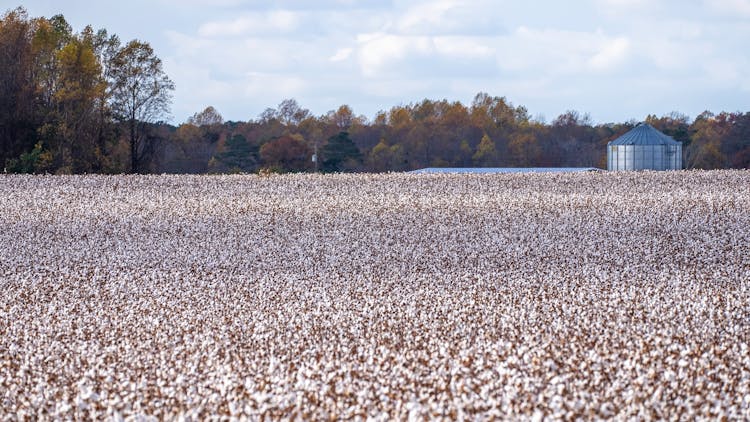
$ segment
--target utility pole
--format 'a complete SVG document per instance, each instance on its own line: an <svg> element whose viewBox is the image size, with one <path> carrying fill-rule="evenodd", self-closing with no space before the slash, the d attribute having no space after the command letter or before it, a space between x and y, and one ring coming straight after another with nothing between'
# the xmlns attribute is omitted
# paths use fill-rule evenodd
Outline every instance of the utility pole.
<svg viewBox="0 0 750 422"><path fill-rule="evenodd" d="M316 140L314 143L314 153L312 156L312 161L314 164L314 170L316 174L318 171L318 145Z"/></svg>

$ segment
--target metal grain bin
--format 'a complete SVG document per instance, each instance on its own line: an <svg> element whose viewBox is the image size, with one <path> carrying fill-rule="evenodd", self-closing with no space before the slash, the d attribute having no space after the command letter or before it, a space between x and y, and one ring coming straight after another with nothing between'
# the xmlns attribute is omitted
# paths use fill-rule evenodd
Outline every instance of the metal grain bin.
<svg viewBox="0 0 750 422"><path fill-rule="evenodd" d="M642 123L620 137L608 143L607 148L607 167L609 171L630 170L682 170L682 143L674 140L673 138L662 133L646 123Z"/></svg>

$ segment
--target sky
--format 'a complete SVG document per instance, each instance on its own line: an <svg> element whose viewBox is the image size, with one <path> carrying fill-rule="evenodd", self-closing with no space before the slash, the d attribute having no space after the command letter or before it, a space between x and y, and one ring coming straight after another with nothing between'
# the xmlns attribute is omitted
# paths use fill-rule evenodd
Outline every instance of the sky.
<svg viewBox="0 0 750 422"><path fill-rule="evenodd" d="M255 119L268 107L275 108L282 100L292 98L318 116L347 104L359 115L372 119L378 111L427 99L457 101L468 105L478 92L505 97L512 105L524 105L535 119L549 122L569 109L589 114L594 123L640 121L650 114L661 116L677 111L693 117L704 111L750 111L750 0L524 0L390 0L127 0L24 0L22 4L32 17L63 14L77 32L89 24L120 36L123 41L138 39L149 42L163 61L166 73L176 84L170 122L178 124L211 105L227 120L244 121ZM0 0L2 11L20 6L8 0Z"/></svg>

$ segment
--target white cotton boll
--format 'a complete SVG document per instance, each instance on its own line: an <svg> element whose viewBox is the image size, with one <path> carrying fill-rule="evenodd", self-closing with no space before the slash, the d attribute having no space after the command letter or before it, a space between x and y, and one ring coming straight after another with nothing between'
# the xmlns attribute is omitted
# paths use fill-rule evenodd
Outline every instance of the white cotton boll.
<svg viewBox="0 0 750 422"><path fill-rule="evenodd" d="M72 408L72 407L69 403L65 402L58 402L56 405L55 413L58 415L63 415L68 413Z"/></svg>
<svg viewBox="0 0 750 422"><path fill-rule="evenodd" d="M365 175L20 177L0 180L0 238L1 287L0 314L8 316L0 346L0 390L21 409L50 402L59 419L106 409L111 419L277 418L292 414L304 419L351 418L494 418L529 419L539 415L561 419L595 415L602 418L635 419L653 416L646 409L710 420L720 413L739 420L750 403L750 354L744 336L748 304L745 244L750 235L748 172L691 172L558 175Z"/></svg>
<svg viewBox="0 0 750 422"><path fill-rule="evenodd" d="M90 406L87 400L82 397L78 396L75 401L76 407L80 410L85 410L89 409Z"/></svg>

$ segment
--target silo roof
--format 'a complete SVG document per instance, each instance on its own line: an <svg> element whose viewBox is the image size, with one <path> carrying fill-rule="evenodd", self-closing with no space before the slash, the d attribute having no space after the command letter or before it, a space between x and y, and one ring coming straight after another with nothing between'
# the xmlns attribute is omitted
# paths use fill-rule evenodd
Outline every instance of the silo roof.
<svg viewBox="0 0 750 422"><path fill-rule="evenodd" d="M623 135L608 143L608 145L678 145L682 144L671 137L659 131L647 123L641 123Z"/></svg>

